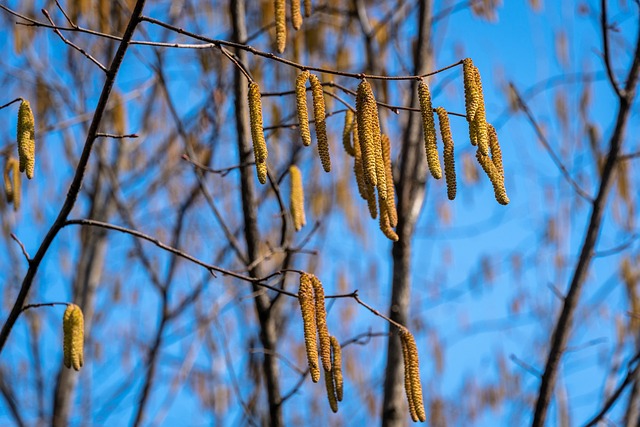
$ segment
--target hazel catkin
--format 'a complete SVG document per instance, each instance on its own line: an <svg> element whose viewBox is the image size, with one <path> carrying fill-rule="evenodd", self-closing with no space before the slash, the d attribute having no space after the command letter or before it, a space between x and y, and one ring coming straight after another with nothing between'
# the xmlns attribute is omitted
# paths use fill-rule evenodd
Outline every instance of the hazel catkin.
<svg viewBox="0 0 640 427"><path fill-rule="evenodd" d="M311 0L304 0L305 17L310 17L312 12L312 5Z"/></svg>
<svg viewBox="0 0 640 427"><path fill-rule="evenodd" d="M32 179L34 175L35 163L35 128L34 117L29 102L23 99L19 107L17 129L17 137L19 157L19 168L20 172L26 172L27 178Z"/></svg>
<svg viewBox="0 0 640 427"><path fill-rule="evenodd" d="M392 228L390 222L387 203L380 196L380 190L378 193L379 215L379 225L381 230L385 236L389 239L393 241L398 241L399 237Z"/></svg>
<svg viewBox="0 0 640 427"><path fill-rule="evenodd" d="M332 368L331 363L331 354L330 335L328 331L326 317L325 296L322 284L318 278L314 275L309 275L313 286L316 317L316 323L320 346L320 358L325 372L331 372Z"/></svg>
<svg viewBox="0 0 640 427"><path fill-rule="evenodd" d="M254 153L256 163L264 163L268 157L268 153L263 128L263 119L261 98L259 85L255 82L249 82L248 100L249 102L250 122L252 139L253 143Z"/></svg>
<svg viewBox="0 0 640 427"><path fill-rule="evenodd" d="M343 146L345 150L349 155L353 157L355 155L354 148L352 144L352 135L354 127L354 121L355 115L351 109L347 109L345 113L345 117L343 131Z"/></svg>
<svg viewBox="0 0 640 427"><path fill-rule="evenodd" d="M285 0L274 0L275 28L276 26L276 43L278 53L283 53L285 49L286 45L286 17Z"/></svg>
<svg viewBox="0 0 640 427"><path fill-rule="evenodd" d="M497 133L494 127L490 124L488 124L489 143L489 147L492 160L498 172L504 180L504 169L503 165L501 149L498 138Z"/></svg>
<svg viewBox="0 0 640 427"><path fill-rule="evenodd" d="M422 422L426 421L426 416L423 399L422 389L419 370L419 358L416 343L412 333L404 327L400 332L400 338L403 342L403 350L406 354L405 361L408 361L408 367L405 363L405 378L406 380L408 374L411 390L410 394L415 413L417 420ZM408 381L404 380L406 385Z"/></svg>
<svg viewBox="0 0 640 427"><path fill-rule="evenodd" d="M423 127L424 142L428 165L431 175L436 179L441 179L442 173L437 148L435 125L431 97L428 85L422 80L418 84L418 91Z"/></svg>
<svg viewBox="0 0 640 427"><path fill-rule="evenodd" d="M305 70L297 76L295 89L296 95L296 101L297 113L301 137L302 141L305 146L309 146L311 143L311 138L309 125L309 121L306 92L306 82L309 78L309 72Z"/></svg>
<svg viewBox="0 0 640 427"><path fill-rule="evenodd" d="M330 172L331 166L327 133L326 126L326 117L324 95L322 84L316 76L310 73L309 78L312 93L314 114L315 125L318 148L318 153L322 163L323 168L325 172Z"/></svg>
<svg viewBox="0 0 640 427"><path fill-rule="evenodd" d="M476 154L478 161L489 178L493 187L496 200L503 205L507 205L510 201L507 195L504 183L504 178L499 172L491 158L488 156L484 155L478 150Z"/></svg>
<svg viewBox="0 0 640 427"><path fill-rule="evenodd" d="M376 140L380 138L380 133L377 104L370 85L368 81L363 79L359 85L357 90L356 103L356 117L361 149L366 182L374 186L378 186L376 172L376 157L375 148L377 145Z"/></svg>
<svg viewBox="0 0 640 427"><path fill-rule="evenodd" d="M63 316L63 342L64 364L68 369L72 367L78 372L83 365L84 326L82 310L76 304L69 304L66 309Z"/></svg>
<svg viewBox="0 0 640 427"><path fill-rule="evenodd" d="M390 227L397 227L397 211L395 201L395 192L391 159L391 144L388 136L383 134L381 138L383 157L386 175L387 192L386 203L386 211L389 217Z"/></svg>
<svg viewBox="0 0 640 427"><path fill-rule="evenodd" d="M332 412L337 413L338 409L338 404L335 387L334 378L332 372L324 370L325 387L327 392L328 399Z"/></svg>
<svg viewBox="0 0 640 427"><path fill-rule="evenodd" d="M301 5L300 0L291 0L291 19L293 28L297 31L301 28L303 20L301 10Z"/></svg>
<svg viewBox="0 0 640 427"><path fill-rule="evenodd" d="M359 139L358 128L354 125L353 132L354 162L354 173L359 193L362 199L367 200L368 198L368 192L365 181L364 174L362 159L361 145Z"/></svg>
<svg viewBox="0 0 640 427"><path fill-rule="evenodd" d="M290 208L295 230L298 231L306 224L306 220L304 208L304 196L301 172L297 166L293 165L289 168L291 182L290 191Z"/></svg>
<svg viewBox="0 0 640 427"><path fill-rule="evenodd" d="M317 333L315 300L313 287L310 276L311 275L305 274L300 275L300 284L298 293L298 297L302 315L303 323L305 346L312 382L317 383L320 378L320 372L318 362Z"/></svg>
<svg viewBox="0 0 640 427"><path fill-rule="evenodd" d="M489 154L489 139L488 130L482 85L479 70L474 65L474 72L475 86L477 93L478 106L473 119L475 131L476 131L476 139L479 151L485 156Z"/></svg>
<svg viewBox="0 0 640 427"><path fill-rule="evenodd" d="M335 336L331 336L330 338L332 354L332 372L334 380L336 396L338 401L343 401L343 385L342 362L342 355L341 348L340 344Z"/></svg>
<svg viewBox="0 0 640 427"><path fill-rule="evenodd" d="M449 200L454 200L456 196L456 189L457 191L454 153L454 143L452 137L448 115L447 111L442 107L436 108L436 113L438 116L440 130L443 141L443 155L445 170L445 176L447 188L447 192Z"/></svg>

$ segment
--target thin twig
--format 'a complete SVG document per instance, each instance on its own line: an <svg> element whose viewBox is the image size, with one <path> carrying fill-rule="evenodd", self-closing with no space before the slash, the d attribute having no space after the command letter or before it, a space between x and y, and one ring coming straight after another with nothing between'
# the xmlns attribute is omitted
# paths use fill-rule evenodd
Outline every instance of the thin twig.
<svg viewBox="0 0 640 427"><path fill-rule="evenodd" d="M135 138L140 137L136 134L127 134L123 135L104 133L97 133L95 138L101 138L99 137L116 139Z"/></svg>
<svg viewBox="0 0 640 427"><path fill-rule="evenodd" d="M10 236L19 246L28 264L32 263L31 262L31 259L24 245L13 232L12 234L11 232Z"/></svg>
<svg viewBox="0 0 640 427"><path fill-rule="evenodd" d="M23 98L17 98L13 100L1 106L0 105L0 110L5 108L19 101L23 101Z"/></svg>

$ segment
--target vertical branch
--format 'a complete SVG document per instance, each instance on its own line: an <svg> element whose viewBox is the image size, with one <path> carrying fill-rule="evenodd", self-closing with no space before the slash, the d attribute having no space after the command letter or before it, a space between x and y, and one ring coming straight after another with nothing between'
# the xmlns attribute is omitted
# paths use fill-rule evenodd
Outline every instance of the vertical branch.
<svg viewBox="0 0 640 427"><path fill-rule="evenodd" d="M559 363L566 349L573 324L573 318L578 304L581 291L588 273L594 250L599 234L607 202L607 197L612 184L615 170L629 118L637 84L640 62L640 22L638 22L638 33L635 45L635 52L634 59L629 71L624 90L619 98L619 103L615 125L609 141L609 148L602 174L596 199L594 200L587 230L584 237L578 261L574 269L568 292L565 298L561 313L555 325L539 390L532 423L534 427L544 427L549 406L557 378ZM618 93L615 81L611 81L612 89Z"/></svg>
<svg viewBox="0 0 640 427"><path fill-rule="evenodd" d="M254 283L255 304L260 326L260 339L265 350L263 357L263 368L267 390L267 394L269 406L269 425L274 426L283 426L282 412L280 402L281 397L280 393L278 360L273 356L276 352L276 343L277 335L275 317L275 312L271 311L271 303L268 295L264 293ZM252 168L240 168L241 191L245 238L249 265L253 265L250 272L253 277L263 277L262 269L260 263L254 263L260 256L259 250L260 236L258 227L255 182ZM239 69L235 67L234 74L235 115L239 158L239 163L244 164L251 160L252 151L249 139L248 106L247 107L248 91L247 82ZM233 41L239 42L247 39L247 33L245 21L245 0L231 0L230 5L233 30ZM246 63L246 51L237 50L236 54L240 63Z"/></svg>
<svg viewBox="0 0 640 427"><path fill-rule="evenodd" d="M420 119L415 114L411 114L404 132L400 163L398 169L400 175L396 186L398 197L398 225L396 231L400 239L393 244L392 254L393 262L392 292L389 317L394 321L403 325L407 324L409 307L412 239L417 219L424 200L427 165L421 141ZM390 334L387 353L387 362L385 374L384 395L382 418L382 425L391 427L405 425L408 413L405 409L403 358L400 340L396 334ZM431 40L432 0L420 2L418 16L418 37L414 54L414 74L425 74L430 67L432 61ZM411 96L411 106L418 108L417 83L413 85Z"/></svg>

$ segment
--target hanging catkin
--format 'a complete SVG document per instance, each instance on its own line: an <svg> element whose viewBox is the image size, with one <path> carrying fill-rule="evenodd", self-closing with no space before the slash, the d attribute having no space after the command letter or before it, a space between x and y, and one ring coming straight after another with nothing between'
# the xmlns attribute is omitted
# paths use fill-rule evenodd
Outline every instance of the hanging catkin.
<svg viewBox="0 0 640 427"><path fill-rule="evenodd" d="M479 149L476 154L478 161L489 178L493 187L496 200L502 205L506 205L510 202L505 189L503 176L499 172L491 158L484 155L483 156Z"/></svg>
<svg viewBox="0 0 640 427"><path fill-rule="evenodd" d="M331 409L336 414L338 410L338 404L336 394L334 379L332 372L324 370L324 374L325 384L328 399Z"/></svg>
<svg viewBox="0 0 640 427"><path fill-rule="evenodd" d="M377 104L370 85L368 81L362 80L357 89L356 104L356 117L365 175L365 181L374 186L378 185L376 177L376 158L375 147L379 145L376 140L380 138L380 133Z"/></svg>
<svg viewBox="0 0 640 427"><path fill-rule="evenodd" d="M504 180L504 169L502 159L502 155L496 130L491 124L488 124L489 142L490 151L492 160L498 172Z"/></svg>
<svg viewBox="0 0 640 427"><path fill-rule="evenodd" d="M317 333L315 303L313 286L309 274L302 274L300 277L300 283L298 295L303 321L304 336L306 351L312 382L317 383L320 378L320 372L318 362Z"/></svg>
<svg viewBox="0 0 640 427"><path fill-rule="evenodd" d="M359 138L358 130L357 126L353 126L353 136L354 158L354 173L359 193L362 199L367 200L368 198L368 192L364 176L364 172L363 168L361 146Z"/></svg>
<svg viewBox="0 0 640 427"><path fill-rule="evenodd" d="M474 75L476 91L477 91L478 103L477 109L473 119L474 123L474 127L477 134L476 138L478 146L478 150L486 157L489 153L489 139L484 100L483 91L479 70L474 65Z"/></svg>
<svg viewBox="0 0 640 427"><path fill-rule="evenodd" d="M412 421L417 422L418 420L413 397L412 391L410 371L410 366L409 353L407 347L406 340L402 338L402 332L400 336L404 365L404 377L405 391L407 398L408 405Z"/></svg>
<svg viewBox="0 0 640 427"><path fill-rule="evenodd" d="M478 107L478 93L475 78L475 67L470 57L463 60L463 75L465 99L466 117L468 122L472 122L475 116L476 111Z"/></svg>
<svg viewBox="0 0 640 427"><path fill-rule="evenodd" d="M10 157L7 161L5 165L3 177L4 179L4 184L5 192L8 203L13 203L13 185L12 180L10 175L13 173L13 164L12 164L15 159Z"/></svg>
<svg viewBox="0 0 640 427"><path fill-rule="evenodd" d="M309 72L305 70L297 76L296 83L296 103L299 126L302 141L305 146L309 146L311 143L311 138L309 125L309 121L306 92L306 82L309 78Z"/></svg>
<svg viewBox="0 0 640 427"><path fill-rule="evenodd" d="M301 5L300 0L291 0L291 15L292 25L295 30L299 30L301 28L303 21L301 10Z"/></svg>
<svg viewBox="0 0 640 427"><path fill-rule="evenodd" d="M457 191L454 153L454 143L452 137L448 115L447 111L442 106L435 109L438 116L440 130L443 141L443 155L445 170L445 177L446 181L448 198L451 200L455 199Z"/></svg>
<svg viewBox="0 0 640 427"><path fill-rule="evenodd" d="M417 420L422 422L426 421L426 415L423 400L419 369L419 358L416 343L414 337L408 329L404 328L400 330L400 338L403 342L403 350L406 352L405 361L408 361L408 367L405 363L405 379L406 377L408 368L408 375L411 388L411 393L410 393Z"/></svg>
<svg viewBox="0 0 640 427"><path fill-rule="evenodd" d="M354 126L354 121L355 115L351 109L346 109L345 116L343 132L343 145L346 152L351 156L355 156L354 148L351 141L351 136L353 132Z"/></svg>
<svg viewBox="0 0 640 427"><path fill-rule="evenodd" d="M72 367L78 372L83 365L84 324L82 311L76 304L69 304L63 316L63 341L64 365L68 368Z"/></svg>
<svg viewBox="0 0 640 427"><path fill-rule="evenodd" d="M8 202L13 203L14 211L19 210L21 202L21 175L19 169L19 161L13 157L9 157L5 166L4 173L4 180L5 190Z"/></svg>
<svg viewBox="0 0 640 427"><path fill-rule="evenodd" d="M336 395L338 401L343 401L343 385L342 362L342 358L341 347L336 337L332 336L331 335L332 364L332 372L335 385L335 389Z"/></svg>
<svg viewBox="0 0 640 427"><path fill-rule="evenodd" d="M264 163L268 157L268 153L263 128L263 119L261 98L259 85L255 82L251 82L249 85L248 97L250 116L250 122L254 153L256 163Z"/></svg>
<svg viewBox="0 0 640 427"><path fill-rule="evenodd" d="M311 0L304 0L305 17L310 17L312 12L312 7Z"/></svg>
<svg viewBox="0 0 640 427"><path fill-rule="evenodd" d="M323 168L325 172L330 172L331 168L331 163L330 158L325 116L326 117L324 96L322 84L316 76L310 73L309 78L312 93L315 125L318 148L318 153L322 163Z"/></svg>
<svg viewBox="0 0 640 427"><path fill-rule="evenodd" d="M429 169L432 176L436 179L441 179L442 173L437 149L436 134L431 97L428 85L422 80L418 84L418 92L422 118L425 149Z"/></svg>
<svg viewBox="0 0 640 427"><path fill-rule="evenodd" d="M398 241L399 237L391 227L390 222L387 204L385 200L380 197L380 191L378 192L379 216L379 225L381 230L385 236L389 239L393 241Z"/></svg>
<svg viewBox="0 0 640 427"><path fill-rule="evenodd" d="M32 179L34 175L35 161L35 130L34 117L28 101L24 100L23 99L19 107L17 129L17 137L19 157L20 162L19 167L20 172L26 172L27 178Z"/></svg>
<svg viewBox="0 0 640 427"><path fill-rule="evenodd" d="M314 297L316 313L316 322L320 346L320 356L325 372L332 372L331 362L330 335L327 328L324 290L321 281L314 275L309 275L314 289Z"/></svg>
<svg viewBox="0 0 640 427"><path fill-rule="evenodd" d="M306 220L304 208L304 196L302 178L301 173L298 167L293 164L289 169L291 181L290 194L290 208L295 230L298 231L306 224Z"/></svg>
<svg viewBox="0 0 640 427"><path fill-rule="evenodd" d="M277 50L279 53L283 53L285 49L286 45L286 15L285 0L274 0L275 28L276 26L276 40Z"/></svg>
<svg viewBox="0 0 640 427"><path fill-rule="evenodd" d="M372 219L376 219L378 214L377 209L376 197L375 188L373 185L365 183L366 193L366 198L370 215Z"/></svg>
<svg viewBox="0 0 640 427"><path fill-rule="evenodd" d="M391 144L388 136L383 134L381 138L383 157L385 167L387 188L386 209L391 227L397 227L397 211L395 201L395 192L391 159Z"/></svg>
<svg viewBox="0 0 640 427"><path fill-rule="evenodd" d="M267 174L268 174L266 161L261 163L256 163L256 167L257 175L258 179L261 184L265 184L267 180Z"/></svg>

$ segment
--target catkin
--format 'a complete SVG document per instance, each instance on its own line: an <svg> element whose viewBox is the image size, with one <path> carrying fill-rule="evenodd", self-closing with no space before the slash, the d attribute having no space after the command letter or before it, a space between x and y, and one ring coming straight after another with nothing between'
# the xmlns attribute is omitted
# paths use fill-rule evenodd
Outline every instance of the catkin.
<svg viewBox="0 0 640 427"><path fill-rule="evenodd" d="M496 200L503 205L507 205L510 201L507 195L504 183L504 178L499 172L494 163L489 157L484 155L483 156L479 149L476 154L478 161L489 178L493 187Z"/></svg>
<svg viewBox="0 0 640 427"><path fill-rule="evenodd" d="M475 67L470 57L463 60L463 75L465 99L466 117L468 122L472 123L478 106L478 93L475 78Z"/></svg>
<svg viewBox="0 0 640 427"><path fill-rule="evenodd" d="M478 104L476 112L473 119L477 136L476 137L478 149L485 156L489 154L489 140L488 129L486 119L486 113L482 85L479 70L474 65L474 73L475 85L477 93Z"/></svg>
<svg viewBox="0 0 640 427"><path fill-rule="evenodd" d="M316 323L320 346L320 356L325 372L331 372L332 368L331 363L331 356L330 335L327 328L324 290L321 281L314 275L309 275L313 286L316 315Z"/></svg>
<svg viewBox="0 0 640 427"><path fill-rule="evenodd" d="M491 124L488 124L489 142L489 146L492 160L498 172L504 180L504 169L502 159L502 155L496 130Z"/></svg>
<svg viewBox="0 0 640 427"><path fill-rule="evenodd" d="M446 181L448 198L451 200L455 199L457 191L454 153L454 143L452 137L448 115L447 111L442 106L435 109L438 116L440 130L443 141L443 155L445 170L445 177Z"/></svg>
<svg viewBox="0 0 640 427"><path fill-rule="evenodd" d="M298 231L306 224L306 220L304 208L304 196L301 172L297 166L292 165L289 170L291 180L290 195L290 208L295 230Z"/></svg>
<svg viewBox="0 0 640 427"><path fill-rule="evenodd" d="M300 283L298 295L302 316L306 351L312 382L317 383L320 378L320 372L318 362L318 354L316 328L316 316L313 285L310 277L307 273L300 276Z"/></svg>
<svg viewBox="0 0 640 427"><path fill-rule="evenodd" d="M358 128L354 125L353 132L354 162L354 172L359 193L362 199L367 200L368 198L368 194L367 185L365 181L364 174L362 159L361 145L359 139Z"/></svg>
<svg viewBox="0 0 640 427"><path fill-rule="evenodd" d="M372 219L376 219L378 214L377 207L375 189L371 184L365 184L366 192L366 198L370 215Z"/></svg>
<svg viewBox="0 0 640 427"><path fill-rule="evenodd" d="M13 203L13 184L10 175L13 174L13 162L16 160L13 158L9 158L5 165L3 177L4 179L4 184L5 192L7 199L8 203Z"/></svg>
<svg viewBox="0 0 640 427"><path fill-rule="evenodd" d="M322 163L323 168L325 172L330 172L331 166L327 133L326 126L326 117L324 96L322 84L316 76L310 73L309 78L312 93L314 114L315 126L317 141L318 153Z"/></svg>
<svg viewBox="0 0 640 427"><path fill-rule="evenodd" d="M296 103L299 126L302 141L305 146L309 146L311 143L311 138L309 126L309 121L306 92L306 82L309 77L309 72L305 70L297 76L295 89L296 93Z"/></svg>
<svg viewBox="0 0 640 427"><path fill-rule="evenodd" d="M335 388L334 379L332 372L325 370L324 373L325 385L328 399L331 409L336 414L338 410L338 405Z"/></svg>
<svg viewBox="0 0 640 427"><path fill-rule="evenodd" d="M275 28L276 26L276 40L277 50L279 53L283 53L285 49L286 45L286 17L285 0L274 0Z"/></svg>
<svg viewBox="0 0 640 427"><path fill-rule="evenodd" d="M24 100L23 99L19 107L17 129L17 137L19 157L20 162L19 167L20 172L26 172L27 178L32 179L34 175L35 159L35 130L34 117L28 101Z"/></svg>
<svg viewBox="0 0 640 427"><path fill-rule="evenodd" d="M291 0L291 15L292 25L295 30L299 30L301 28L303 20L301 10L301 5L300 0Z"/></svg>
<svg viewBox="0 0 640 427"><path fill-rule="evenodd" d="M365 173L365 180L370 184L374 186L378 186L376 172L376 156L375 147L379 145L375 142L380 139L380 133L377 104L370 85L368 81L362 80L357 89L356 104L356 117L358 130L361 146L363 165Z"/></svg>
<svg viewBox="0 0 640 427"><path fill-rule="evenodd" d="M342 362L342 358L341 347L336 337L331 336L330 341L331 341L332 359L332 372L335 385L335 389L336 395L338 401L343 401L343 385Z"/></svg>
<svg viewBox="0 0 640 427"><path fill-rule="evenodd" d="M410 370L410 364L409 355L406 342L401 331L400 337L403 356L404 366L404 375L405 391L412 421L417 422L418 419L413 398L411 383Z"/></svg>
<svg viewBox="0 0 640 427"><path fill-rule="evenodd" d="M426 156L427 156L428 166L432 176L436 179L441 179L442 173L436 143L436 134L431 97L428 85L423 81L421 80L418 85L418 92L423 124L423 131Z"/></svg>
<svg viewBox="0 0 640 427"><path fill-rule="evenodd" d="M311 0L304 0L305 17L310 17L312 12L312 7Z"/></svg>
<svg viewBox="0 0 640 427"><path fill-rule="evenodd" d="M409 370L408 374L411 387L411 398L417 419L422 422L426 421L426 416L423 399L422 389L419 370L419 360L417 348L415 340L411 332L404 328L400 332L400 337L404 344L403 349L406 353L405 360L409 362L405 367L405 379L407 374L407 369Z"/></svg>
<svg viewBox="0 0 640 427"><path fill-rule="evenodd" d="M264 137L262 107L260 91L259 85L252 81L249 85L248 98L249 104L250 118L251 132L253 144L255 160L257 164L265 162L268 156L266 142Z"/></svg>
<svg viewBox="0 0 640 427"><path fill-rule="evenodd" d="M388 211L387 202L380 197L380 191L378 191L379 216L379 225L381 230L386 237L393 241L398 241L399 237L391 227L390 222Z"/></svg>
<svg viewBox="0 0 640 427"><path fill-rule="evenodd" d="M84 324L82 310L76 304L69 304L63 316L63 341L64 365L68 368L72 367L78 372L83 365Z"/></svg>
<svg viewBox="0 0 640 427"><path fill-rule="evenodd" d="M386 211L388 215L391 228L397 226L397 211L395 201L395 192L391 159L391 144L388 136L383 134L381 138L383 157L386 175L387 194L386 201Z"/></svg>
<svg viewBox="0 0 640 427"><path fill-rule="evenodd" d="M354 148L351 142L351 136L353 132L354 126L354 119L355 117L353 111L348 108L345 114L345 118L343 132L343 145L345 150L349 155L353 157L355 155Z"/></svg>
<svg viewBox="0 0 640 427"><path fill-rule="evenodd" d="M256 163L256 167L257 175L258 179L261 184L265 184L267 180L267 166L266 162L261 162L263 163Z"/></svg>

